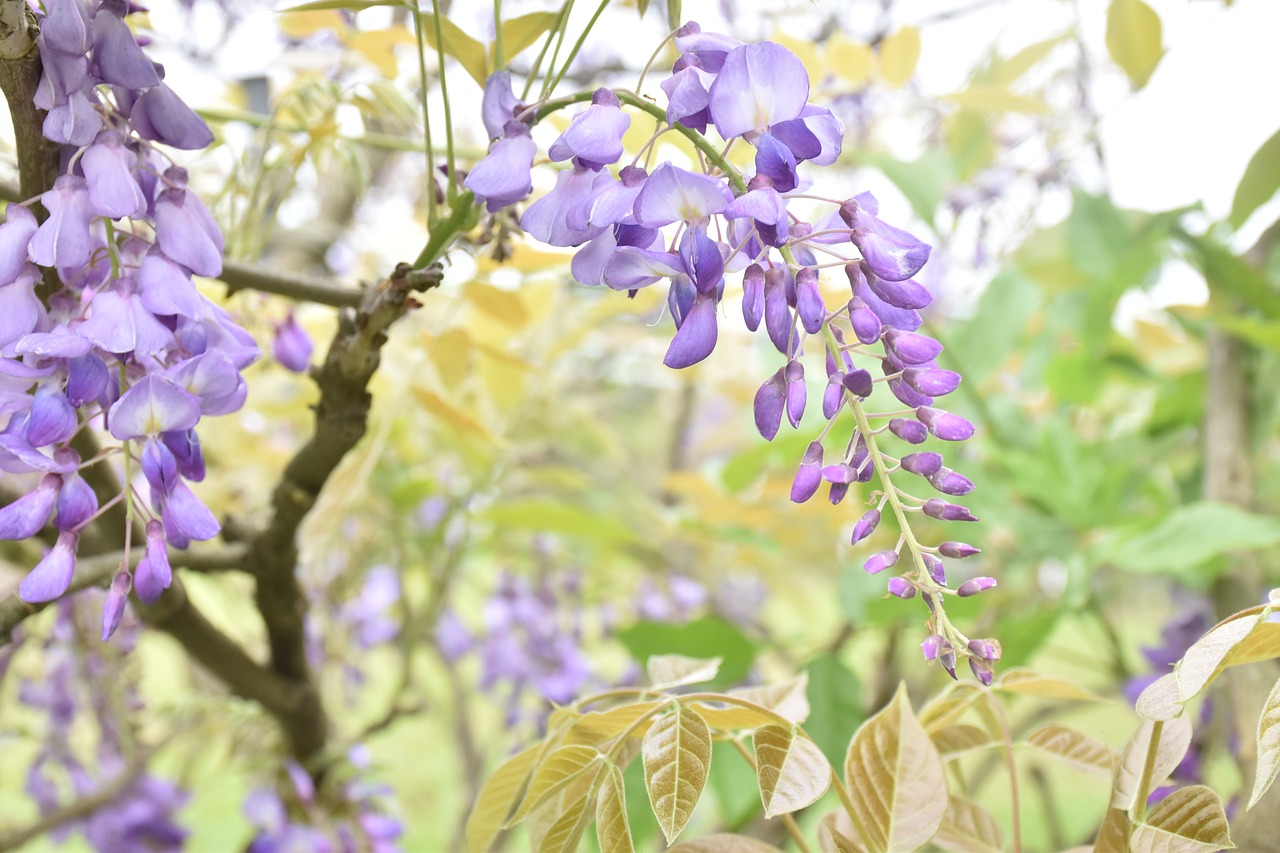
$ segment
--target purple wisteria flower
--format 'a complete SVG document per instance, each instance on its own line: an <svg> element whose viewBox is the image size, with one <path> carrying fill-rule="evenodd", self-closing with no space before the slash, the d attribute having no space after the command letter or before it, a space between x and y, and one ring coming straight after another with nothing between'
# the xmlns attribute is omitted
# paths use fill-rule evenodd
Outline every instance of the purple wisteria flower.
<svg viewBox="0 0 1280 853"><path fill-rule="evenodd" d="M549 245L578 248L571 271L580 283L634 292L667 282L666 306L676 329L663 361L670 368L687 369L709 357L721 336L721 302L741 271L743 321L750 331L762 330L783 358L754 394L753 413L757 430L770 441L788 424L799 429L809 406L806 362L820 352L827 378L820 402L827 429L804 451L791 487L792 501L807 502L825 482L833 505L870 482L878 485L849 539L855 544L872 537L881 518L892 516L900 528L919 518L941 521L976 521L969 508L906 488L907 475L948 498L967 496L976 486L955 467L964 463L962 452L940 453L929 441L962 442L974 433L974 425L939 402L957 389L962 376L945 366L943 346L921 329L934 294L915 278L930 257L931 245L883 218L879 203L868 191L844 198L824 198L812 170L838 162L845 130L831 110L810 101L811 85L804 63L783 45L767 42L747 44L688 23L674 34L679 56L660 87L667 97L664 120L630 165L625 161L622 136L631 124L624 105L652 110L630 92L599 89L547 151L550 160L565 163L552 190L527 207L519 220L527 235ZM904 531L897 547L879 551L864 562L867 573L897 572L887 583L888 594L925 604L933 656L953 675L955 659L969 660L976 677L989 682L995 662L950 623L943 607L948 595L971 596L995 586L993 578L969 578L953 589L942 561L972 557L978 549L957 542L935 547ZM491 137L501 135L467 181L491 213L525 197L534 153L523 119L532 121L534 110L518 110L507 78L493 77L485 88L485 121ZM668 131L684 135L699 151L696 169L654 158L654 142ZM725 144L752 146L752 165L745 175L724 158ZM916 448L898 458L889 452L895 439ZM802 187L805 205L822 207L814 216L795 203ZM837 296L833 278L847 280L847 295ZM834 432L851 421L861 424L842 437Z"/></svg>
<svg viewBox="0 0 1280 853"><path fill-rule="evenodd" d="M140 466L148 489L125 495L146 527L145 556L135 571L114 578L102 621L104 637L117 630L130 589L153 601L172 581L166 549L215 536L221 526L188 485L205 477L197 428L205 416L230 413L243 405L246 389L240 373L259 353L250 336L196 289L191 276L220 274L223 246L222 233L178 166L167 167L155 143L194 150L214 141L208 126L163 82L163 69L149 60L125 19L134 8L122 0L52 0L45 5L38 43L43 69L34 104L49 113L43 128L46 138L61 146L67 170L37 199L9 205L0 232L0 442L0 470L31 476L31 491L0 511L0 537L26 539L52 522L57 540L19 586L19 595L32 603L61 597L72 582L80 531L98 515L98 498L77 473L82 461L68 444L79 430L101 425ZM46 279L39 266L54 270L62 287L42 301L35 296L36 283ZM28 207L38 200L50 215L40 224Z"/></svg>

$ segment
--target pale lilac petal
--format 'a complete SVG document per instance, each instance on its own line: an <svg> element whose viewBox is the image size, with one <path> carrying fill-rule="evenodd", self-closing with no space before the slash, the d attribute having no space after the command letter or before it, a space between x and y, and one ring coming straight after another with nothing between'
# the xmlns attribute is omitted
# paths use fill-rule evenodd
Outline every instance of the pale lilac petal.
<svg viewBox="0 0 1280 853"><path fill-rule="evenodd" d="M799 118L776 124L770 128L771 132L792 151L796 158L824 166L833 164L841 153L845 129L842 123L830 110L812 105L806 105Z"/></svg>
<svg viewBox="0 0 1280 853"><path fill-rule="evenodd" d="M69 439L74 433L77 427L77 416L75 410L67 399L60 386L51 384L43 384L36 390L26 425L26 441L35 448L61 443Z"/></svg>
<svg viewBox="0 0 1280 853"><path fill-rule="evenodd" d="M783 46L768 41L736 47L728 53L709 94L710 111L718 131L723 138L730 139L754 131L764 131L771 125L799 117L808 99L809 79L802 62Z"/></svg>
<svg viewBox="0 0 1280 853"><path fill-rule="evenodd" d="M146 57L129 27L122 19L128 8L122 0L105 0L98 9L92 22L93 58L102 80L131 90L140 90L159 85L160 79L151 61Z"/></svg>
<svg viewBox="0 0 1280 853"><path fill-rule="evenodd" d="M606 226L587 225L583 228L574 228L568 221L569 214L594 196L598 186L602 187L615 180L606 172L598 172L582 167L561 171L552 191L536 201L525 210L520 221L521 227L534 238L549 245L565 247L578 246L600 235Z"/></svg>
<svg viewBox="0 0 1280 853"><path fill-rule="evenodd" d="M43 135L52 141L78 147L91 144L103 127L102 115L94 108L94 102L82 91L74 91L68 97L66 102L54 105L49 109L42 126Z"/></svg>
<svg viewBox="0 0 1280 853"><path fill-rule="evenodd" d="M44 308L34 291L36 277L27 275L11 283L0 287L0 348L7 347L31 333L39 325L44 314Z"/></svg>
<svg viewBox="0 0 1280 853"><path fill-rule="evenodd" d="M529 135L527 126L517 122L511 122L512 129L508 135L495 142L490 152L468 174L463 184L480 200L484 201L489 212L495 212L528 196L532 189L531 169L537 146Z"/></svg>
<svg viewBox="0 0 1280 853"><path fill-rule="evenodd" d="M678 369L690 366L706 358L714 349L717 339L716 303L710 298L701 298L696 301L690 311L684 316L683 321L672 340L664 359L664 364L669 367Z"/></svg>
<svg viewBox="0 0 1280 853"><path fill-rule="evenodd" d="M203 541L211 539L217 535L221 529L216 517L182 481L178 481L174 488L166 497L164 513L165 530L173 528L185 538L191 540Z"/></svg>
<svg viewBox="0 0 1280 853"><path fill-rule="evenodd" d="M147 200L133 175L138 157L124 145L124 138L118 131L106 131L98 136L94 144L86 149L81 158L81 163L88 186L90 212L113 219L140 215L148 209Z"/></svg>
<svg viewBox="0 0 1280 853"><path fill-rule="evenodd" d="M616 290L633 290L653 284L662 278L683 273L683 265L678 255L665 252L642 249L635 247L619 247L604 267L603 280L606 285Z"/></svg>
<svg viewBox="0 0 1280 853"><path fill-rule="evenodd" d="M71 175L63 175L56 180L53 188L42 195L40 199L51 215L38 228L29 244L28 255L32 263L49 267L61 265L78 266L88 262L97 244L90 234L90 222L92 214L89 208L87 184L83 178Z"/></svg>
<svg viewBox="0 0 1280 853"><path fill-rule="evenodd" d="M63 486L59 492L56 506L57 514L55 522L60 531L66 531L75 528L88 521L98 509L99 505L94 491L77 473L71 473L64 476Z"/></svg>
<svg viewBox="0 0 1280 853"><path fill-rule="evenodd" d="M514 93L512 85L510 72L505 69L492 73L485 83L481 109L483 123L490 139L502 136L507 122L512 120L521 103Z"/></svg>
<svg viewBox="0 0 1280 853"><path fill-rule="evenodd" d="M635 206L636 222L642 226L656 228L678 221L695 222L706 216L717 214L726 209L733 197L721 180L710 176L688 172L665 162L650 175L636 199Z"/></svg>
<svg viewBox="0 0 1280 853"><path fill-rule="evenodd" d="M620 107L617 97L608 89L600 88L593 95L592 104L583 112L574 117L569 126L547 151L551 161L562 161L577 157L588 167L597 169L617 161L623 153L622 137L630 124L630 118Z"/></svg>
<svg viewBox="0 0 1280 853"><path fill-rule="evenodd" d="M157 435L162 432L191 429L199 420L201 415L199 401L195 396L164 377L149 373L130 387L110 409L107 418L108 429L115 438L122 440Z"/></svg>
<svg viewBox="0 0 1280 853"><path fill-rule="evenodd" d="M167 257L158 249L154 249L141 259L137 275L142 305L149 311L158 315L175 315L201 320L207 313L207 300L198 292L190 275L181 265Z"/></svg>
<svg viewBox="0 0 1280 853"><path fill-rule="evenodd" d="M44 476L37 488L0 509L0 540L23 540L34 536L43 528L54 508L58 493L63 481L61 476L51 473Z"/></svg>
<svg viewBox="0 0 1280 853"><path fill-rule="evenodd" d="M129 593L132 587L132 579L128 572L120 571L115 575L109 589L104 605L101 630L101 640L104 642L112 636L120 624Z"/></svg>
<svg viewBox="0 0 1280 853"><path fill-rule="evenodd" d="M55 545L23 580L19 587L19 598L30 603L42 603L55 600L64 594L69 587L74 573L78 536L70 532L62 532Z"/></svg>
<svg viewBox="0 0 1280 853"><path fill-rule="evenodd" d="M246 385L235 365L228 356L218 350L210 350L167 369L163 375L198 398L203 415L219 415L238 410L244 404ZM185 429L185 427L176 427L172 429Z"/></svg>
<svg viewBox="0 0 1280 853"><path fill-rule="evenodd" d="M9 204L5 210L6 220L0 227L0 285L11 283L19 276L28 260L28 247L32 238L38 229L38 224L34 215L28 208L17 204Z"/></svg>
<svg viewBox="0 0 1280 853"><path fill-rule="evenodd" d="M215 241L210 234L205 219L207 212L191 192L170 187L161 193L155 204L155 224L157 243L165 255L199 275L217 276L222 270L222 247L220 239Z"/></svg>

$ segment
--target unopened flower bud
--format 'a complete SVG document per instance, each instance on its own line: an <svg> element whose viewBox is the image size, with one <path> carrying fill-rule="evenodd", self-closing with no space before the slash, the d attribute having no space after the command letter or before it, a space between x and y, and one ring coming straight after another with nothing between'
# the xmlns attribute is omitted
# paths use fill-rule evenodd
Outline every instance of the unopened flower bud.
<svg viewBox="0 0 1280 853"><path fill-rule="evenodd" d="M127 599L132 586L132 580L129 572L121 571L115 575L109 588L103 612L101 640L105 642L113 634L120 624Z"/></svg>
<svg viewBox="0 0 1280 853"><path fill-rule="evenodd" d="M956 559L963 559L981 553L980 549L961 542L948 541L942 543L938 546L939 552L944 556Z"/></svg>
<svg viewBox="0 0 1280 853"><path fill-rule="evenodd" d="M891 328L884 333L885 347L897 358L906 365L917 365L932 361L943 349L942 345L933 339L921 334Z"/></svg>
<svg viewBox="0 0 1280 853"><path fill-rule="evenodd" d="M876 553L870 556L865 562L863 568L867 574L876 574L886 569L891 567L897 563L899 556L896 550L884 550Z"/></svg>
<svg viewBox="0 0 1280 853"><path fill-rule="evenodd" d="M832 482L829 489L829 500L832 505L837 505L843 500L847 493L849 488L849 483L838 483Z"/></svg>
<svg viewBox="0 0 1280 853"><path fill-rule="evenodd" d="M953 679L957 678L955 671L955 664L956 660L953 646L949 640L942 639L938 651L938 661Z"/></svg>
<svg viewBox="0 0 1280 853"><path fill-rule="evenodd" d="M927 406L917 407L916 414L917 418L927 427L932 434L941 439L949 441L960 441L965 440L973 435L974 427L969 421L957 415Z"/></svg>
<svg viewBox="0 0 1280 853"><path fill-rule="evenodd" d="M867 345L873 344L879 340L883 328L880 318L861 299L854 297L848 304L847 310L854 333L860 342Z"/></svg>
<svg viewBox="0 0 1280 853"><path fill-rule="evenodd" d="M947 583L945 568L943 562L934 555L926 553L922 555L924 563L933 581L939 585L945 587Z"/></svg>
<svg viewBox="0 0 1280 853"><path fill-rule="evenodd" d="M821 328L826 315L826 308L819 288L817 271L810 267L804 267L796 274L797 312L803 326L808 334L816 334Z"/></svg>
<svg viewBox="0 0 1280 853"><path fill-rule="evenodd" d="M758 390L754 399L754 416L757 429L766 440L771 440L778 432L787 395L786 383L784 369L778 369Z"/></svg>
<svg viewBox="0 0 1280 853"><path fill-rule="evenodd" d="M840 409L843 403L845 387L843 383L843 374L837 372L831 375L823 394L823 415L825 419L831 419Z"/></svg>
<svg viewBox="0 0 1280 853"><path fill-rule="evenodd" d="M961 597L966 597L978 594L997 585L996 579L987 577L978 577L965 582L958 587L956 591L957 595Z"/></svg>
<svg viewBox="0 0 1280 853"><path fill-rule="evenodd" d="M915 585L903 577L895 576L888 581L887 589L890 594L901 599L909 599L914 598L917 593L917 589Z"/></svg>
<svg viewBox="0 0 1280 853"><path fill-rule="evenodd" d="M881 512L877 509L867 510L855 525L851 539L851 544L855 545L859 542L868 537L877 527L881 519Z"/></svg>
<svg viewBox="0 0 1280 853"><path fill-rule="evenodd" d="M919 421L901 418L892 418L888 425L890 431L899 438L911 444L916 445L923 443L928 437L928 429Z"/></svg>
<svg viewBox="0 0 1280 853"><path fill-rule="evenodd" d="M990 686L993 681L993 671L990 664L977 658L969 657L969 663L970 667L975 677L985 686Z"/></svg>
<svg viewBox="0 0 1280 853"><path fill-rule="evenodd" d="M790 360L785 367L786 393L786 410L789 422L793 427L797 427L802 417L805 408L807 391L805 382L803 365L798 360Z"/></svg>
<svg viewBox="0 0 1280 853"><path fill-rule="evenodd" d="M907 454L900 461L901 468L910 473L925 477L931 477L942 469L943 458L941 454L930 451Z"/></svg>
<svg viewBox="0 0 1280 853"><path fill-rule="evenodd" d="M925 660L930 662L937 659L942 644L946 642L942 636L937 634L931 634L922 641L921 646L922 654Z"/></svg>
<svg viewBox="0 0 1280 853"><path fill-rule="evenodd" d="M909 367L902 370L902 379L914 389L919 392L928 396L937 397L952 393L961 381L961 375L953 371L933 368L923 368Z"/></svg>
<svg viewBox="0 0 1280 853"><path fill-rule="evenodd" d="M944 521L979 521L969 511L966 507L949 503L937 498L932 498L924 502L922 509L925 515Z"/></svg>
<svg viewBox="0 0 1280 853"><path fill-rule="evenodd" d="M968 642L968 647L971 653L984 661L993 662L999 661L1002 655L1002 650L999 642L994 639L987 638L985 639L973 639Z"/></svg>
<svg viewBox="0 0 1280 853"><path fill-rule="evenodd" d="M856 396L863 398L870 396L874 388L873 380L869 372L864 369L858 369L844 375L843 386Z"/></svg>
<svg viewBox="0 0 1280 853"><path fill-rule="evenodd" d="M808 446L805 452L792 485L790 498L793 502L802 503L811 498L818 488L822 480L823 445L818 441L813 441Z"/></svg>
<svg viewBox="0 0 1280 853"><path fill-rule="evenodd" d="M750 331L756 331L763 317L765 304L764 275L763 268L758 264L753 263L744 271L743 282L743 314L745 324Z"/></svg>
<svg viewBox="0 0 1280 853"><path fill-rule="evenodd" d="M939 491L949 495L962 496L969 494L975 489L974 484L969 479L946 467L941 467L928 476L929 483Z"/></svg>

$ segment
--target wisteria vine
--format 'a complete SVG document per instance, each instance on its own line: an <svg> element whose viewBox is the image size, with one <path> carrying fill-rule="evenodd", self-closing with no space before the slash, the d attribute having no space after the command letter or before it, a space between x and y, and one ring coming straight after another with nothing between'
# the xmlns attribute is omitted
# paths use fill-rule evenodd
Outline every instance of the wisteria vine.
<svg viewBox="0 0 1280 853"><path fill-rule="evenodd" d="M590 101L547 150L551 162L567 162L552 190L528 206L518 220L526 234L548 245L579 248L570 267L577 282L634 293L665 279L669 282L667 305L677 329L663 360L671 368L686 368L708 357L716 345L727 272L741 272L742 313L748 330L762 327L786 362L760 386L753 403L756 428L769 441L778 433L783 417L797 428L806 409L805 343L818 341L828 378L821 405L827 424L801 458L791 491L792 501L807 502L825 482L831 503L842 502L851 484L878 481L881 489L853 527L854 545L871 535L888 510L901 531L895 547L872 554L863 565L869 575L900 567L887 584L888 593L907 600L919 594L928 608L929 634L921 646L926 660L937 660L954 678L957 659L967 659L975 676L988 685L1002 650L995 639L969 639L946 617L945 595L972 596L996 585L994 579L974 576L951 589L944 560L971 557L979 550L962 542L923 545L909 522L914 512L945 521L977 521L969 509L948 499L969 494L975 486L932 449L890 457L879 443L886 433L912 446L933 437L946 442L962 442L975 432L969 420L933 405L956 388L962 377L936 363L943 345L918 330L933 295L913 278L928 260L931 246L880 219L877 199L867 192L842 200L816 194L804 166L831 166L840 156L845 128L829 109L809 103L809 77L801 61L783 46L769 42L747 44L689 23L672 34L679 56L661 87L669 99L665 110L631 91L603 88L583 96L524 104L515 94L506 71L491 75L484 90L483 117L492 149L463 182L492 215L528 197L537 149L529 128L548 113L580 101ZM611 171L624 155L622 138L631 121L624 104L654 115L659 126L630 163ZM678 132L695 144L701 171L691 171L666 161L654 164L655 142L667 132ZM851 287L848 301L829 311L819 284L823 270L841 268ZM824 444L847 408L854 423L842 453L831 461ZM725 158L739 139L754 147L754 173L745 176ZM892 479L898 471L919 476L944 497L921 498ZM799 198L829 206L830 213L810 222L790 208ZM869 401L879 384L887 385L897 405L871 407Z"/></svg>

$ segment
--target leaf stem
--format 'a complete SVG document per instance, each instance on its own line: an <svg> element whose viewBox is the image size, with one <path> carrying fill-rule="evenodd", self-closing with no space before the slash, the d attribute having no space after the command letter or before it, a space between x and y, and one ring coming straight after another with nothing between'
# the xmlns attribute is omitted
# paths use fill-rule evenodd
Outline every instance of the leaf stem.
<svg viewBox="0 0 1280 853"><path fill-rule="evenodd" d="M1163 731L1164 721L1158 720L1153 722L1150 738L1143 770L1136 793L1136 798L1131 814L1131 818L1134 824L1141 822L1145 815L1148 797Z"/></svg>
<svg viewBox="0 0 1280 853"><path fill-rule="evenodd" d="M425 53L425 35L421 14L415 9L414 17L417 54L420 77L420 104L424 126L424 152L426 157L427 201L427 228L434 233L437 215L434 181L434 154L429 113L428 94L428 83Z"/></svg>
<svg viewBox="0 0 1280 853"><path fill-rule="evenodd" d="M495 33L494 46L494 71L501 70L505 67L505 59L501 10L502 0L493 0L494 11L493 12Z"/></svg>
<svg viewBox="0 0 1280 853"><path fill-rule="evenodd" d="M611 0L602 0L598 6L574 45L549 88L549 92L554 90L564 77L572 62L576 57L593 27Z"/></svg>
<svg viewBox="0 0 1280 853"><path fill-rule="evenodd" d="M456 202L457 190L456 169L453 142L452 122L445 70L444 39L438 0L432 0L433 20L444 113L448 173L447 198L451 205ZM428 193L433 188L429 184Z"/></svg>

